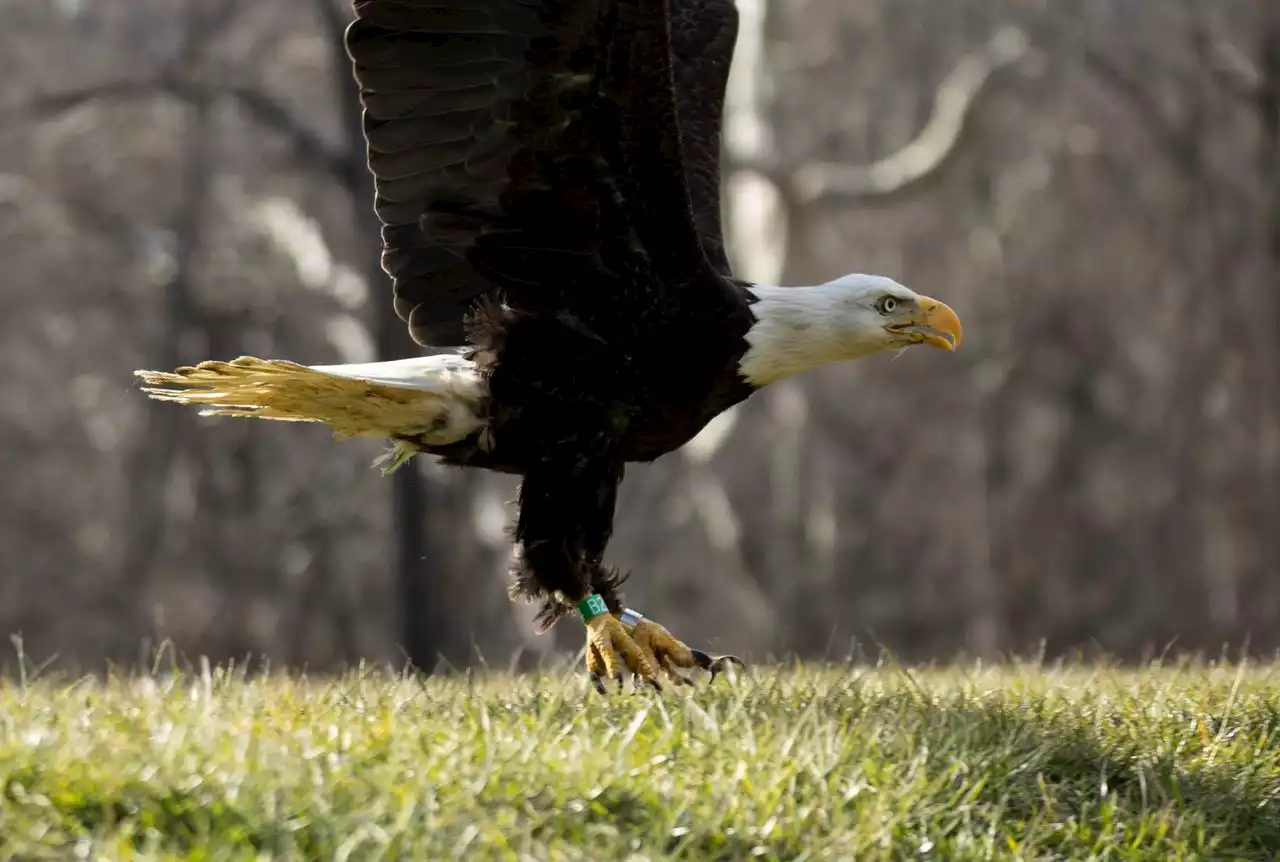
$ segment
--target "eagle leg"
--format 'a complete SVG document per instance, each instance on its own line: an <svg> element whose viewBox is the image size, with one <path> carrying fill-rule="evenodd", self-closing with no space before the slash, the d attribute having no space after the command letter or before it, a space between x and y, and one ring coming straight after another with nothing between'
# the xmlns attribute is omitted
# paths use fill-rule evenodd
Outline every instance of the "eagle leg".
<svg viewBox="0 0 1280 862"><path fill-rule="evenodd" d="M509 590L512 598L544 598L544 605L537 618L536 630L543 633L576 607L584 618L588 636L591 671L596 688L604 693L603 676L617 680L621 689L625 671L646 680L661 692L660 664L652 650L638 644L616 614L620 611L618 587L623 579L600 562L611 536L618 489L624 472L624 463L613 454L613 441L608 422L591 422L591 415L576 414L573 432L555 436L544 431L544 437L560 436L559 445L543 446L544 457L526 472L520 489L519 512L514 533L517 544Z"/></svg>
<svg viewBox="0 0 1280 862"><path fill-rule="evenodd" d="M609 422L576 412L571 433L540 435L561 444L543 446L544 457L524 473L514 534L517 546L512 568L511 597L545 600L535 628L543 633L576 607L585 621L587 641L586 660L589 676L597 692L607 694L605 679L615 680L622 691L625 672L630 672L637 689L642 680L660 692L662 673L677 684L694 684L681 672L697 667L712 671L712 680L728 661L742 662L735 657L713 658L706 653L689 648L661 625L623 607L619 587L625 577L601 563L612 533L618 488L626 468L617 455Z"/></svg>

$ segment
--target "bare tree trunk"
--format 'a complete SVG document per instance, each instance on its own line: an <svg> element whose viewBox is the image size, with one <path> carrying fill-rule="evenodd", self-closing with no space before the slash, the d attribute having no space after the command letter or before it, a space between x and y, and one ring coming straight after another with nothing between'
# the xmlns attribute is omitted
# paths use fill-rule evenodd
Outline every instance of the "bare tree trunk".
<svg viewBox="0 0 1280 862"><path fill-rule="evenodd" d="M1276 469L1274 452L1280 443L1280 392L1274 382L1280 377L1280 3L1275 0L1258 0L1263 13L1263 24L1259 47L1259 77L1255 102L1257 115L1262 133L1259 151L1259 169L1267 190L1265 203L1268 228L1265 274L1265 283L1270 285L1270 301L1272 314L1269 380L1273 396L1269 401L1269 422L1260 430L1262 451L1272 453L1270 468L1274 474L1264 481L1268 487L1259 527L1272 538L1262 553L1273 564L1280 556L1280 532L1273 529L1280 512L1280 472ZM1272 572L1264 569L1262 576L1269 578Z"/></svg>
<svg viewBox="0 0 1280 862"><path fill-rule="evenodd" d="M131 455L128 472L131 477L130 503L122 509L130 515L120 562L119 583L128 585L134 597L144 594L160 546L165 520L164 489L172 470L179 428L187 417L178 411L150 410L145 413L145 427ZM213 168L209 142L210 103L205 99L192 106L188 123L182 208L172 228L171 270L164 288L164 336L156 349L157 367L169 368L182 364L179 352L183 338L194 329L196 313L190 284L192 259L199 247L202 212Z"/></svg>
<svg viewBox="0 0 1280 862"><path fill-rule="evenodd" d="M430 503L428 487L418 463L413 462L392 474L391 514L392 556L401 616L401 646L410 665L429 674L454 637L445 608L448 599L447 580L431 570L444 556L428 542L427 517ZM375 286L388 284L376 250L382 227L373 209L373 180L366 164L366 150L358 92L349 71L343 35L347 23L331 0L314 0L326 30L334 60L337 100L343 125L342 180L348 192L358 235L364 237L372 248L365 267L366 280L373 290L373 332L379 359L396 359L410 355L414 346L403 321L398 318L388 296L379 296Z"/></svg>
<svg viewBox="0 0 1280 862"><path fill-rule="evenodd" d="M130 455L127 471L130 478L129 503L121 509L128 514L114 588L107 591L107 602L116 608L116 629L132 639L144 639L150 628L145 604L162 544L166 521L165 492L178 450L178 436L188 418L179 411L150 410L145 413L144 429ZM210 126L215 97L207 92L189 103L180 181L183 189L180 207L170 227L171 247L168 279L164 287L164 333L156 349L157 367L170 368L181 364L180 352L183 340L197 330L200 321L191 281L193 259L200 249L205 206L217 166ZM187 73L199 74L213 41L228 26L236 13L236 0L223 0L213 4L188 6L184 43L176 60ZM137 643L108 649L108 653L131 654ZM123 626L119 620L133 620Z"/></svg>

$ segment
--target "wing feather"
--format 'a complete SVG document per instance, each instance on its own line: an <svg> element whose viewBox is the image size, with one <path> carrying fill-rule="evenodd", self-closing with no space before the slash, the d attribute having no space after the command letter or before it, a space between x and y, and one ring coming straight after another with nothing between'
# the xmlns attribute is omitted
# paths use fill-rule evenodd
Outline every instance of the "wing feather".
<svg viewBox="0 0 1280 862"><path fill-rule="evenodd" d="M684 147L684 162L694 222L709 262L724 276L731 276L731 267L726 254L722 228L721 177L721 153L723 110L728 79L739 27L739 16L733 0L671 0L671 33L674 91Z"/></svg>
<svg viewBox="0 0 1280 862"><path fill-rule="evenodd" d="M344 40L360 90L368 163L375 180L375 210L383 225L383 267L393 280L395 310L421 345L457 346L466 342L466 318L479 299L498 290L511 305L572 310L576 316L625 316L638 270L655 266L655 255L666 254L665 266L686 269L674 282L697 283L698 270L728 272L720 259L718 165L708 165L706 154L719 148L718 113L729 56L707 63L698 52L726 50L724 0L672 0L678 14L669 32L664 0L354 0L355 15ZM697 139L681 147L675 129L677 118ZM654 279L638 279L652 290L663 289ZM668 65L667 75L644 73Z"/></svg>

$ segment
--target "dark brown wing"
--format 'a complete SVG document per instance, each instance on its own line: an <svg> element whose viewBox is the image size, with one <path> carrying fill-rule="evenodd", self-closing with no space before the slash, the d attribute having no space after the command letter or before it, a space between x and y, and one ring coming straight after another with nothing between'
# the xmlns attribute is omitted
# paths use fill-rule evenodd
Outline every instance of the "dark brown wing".
<svg viewBox="0 0 1280 862"><path fill-rule="evenodd" d="M724 99L739 26L739 16L733 0L671 0L671 36L674 88L684 149L684 161L694 221L709 261L722 275L731 276L731 267L725 251L721 219L721 148Z"/></svg>
<svg viewBox="0 0 1280 862"><path fill-rule="evenodd" d="M690 302L720 302L718 276L708 264L693 219L676 126L665 0L355 0L356 19L347 30L346 43L360 89L369 166L375 178L377 212L383 223L383 266L393 279L397 313L408 322L413 339L424 345L455 346L465 342L465 318L478 299L498 288L509 305L570 312L590 324L594 315L633 320L656 309L669 316Z"/></svg>

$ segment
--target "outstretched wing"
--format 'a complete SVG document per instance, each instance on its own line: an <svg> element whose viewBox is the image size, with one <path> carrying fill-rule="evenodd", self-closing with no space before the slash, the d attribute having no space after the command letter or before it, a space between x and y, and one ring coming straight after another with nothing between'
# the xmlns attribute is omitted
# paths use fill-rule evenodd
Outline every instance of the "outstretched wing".
<svg viewBox="0 0 1280 862"><path fill-rule="evenodd" d="M739 25L739 16L733 0L671 0L671 41L673 57L673 81L684 150L684 161L694 222L709 261L722 275L731 276L731 268L725 250L721 218L721 148L724 99Z"/></svg>
<svg viewBox="0 0 1280 862"><path fill-rule="evenodd" d="M650 308L669 313L690 299L655 295L664 291L717 289L695 222L677 124L666 0L354 0L355 17L345 39L360 90L369 167L375 178L375 208L383 224L383 267L393 279L396 312L408 322L412 337L423 345L456 346L465 342L465 319L478 299L497 290L512 306L570 312L581 319L622 318ZM700 224L706 224L704 166L692 174ZM704 91L699 84L681 87L694 114ZM701 156L708 149L700 126L686 146ZM688 84L694 72L682 65L680 79Z"/></svg>

